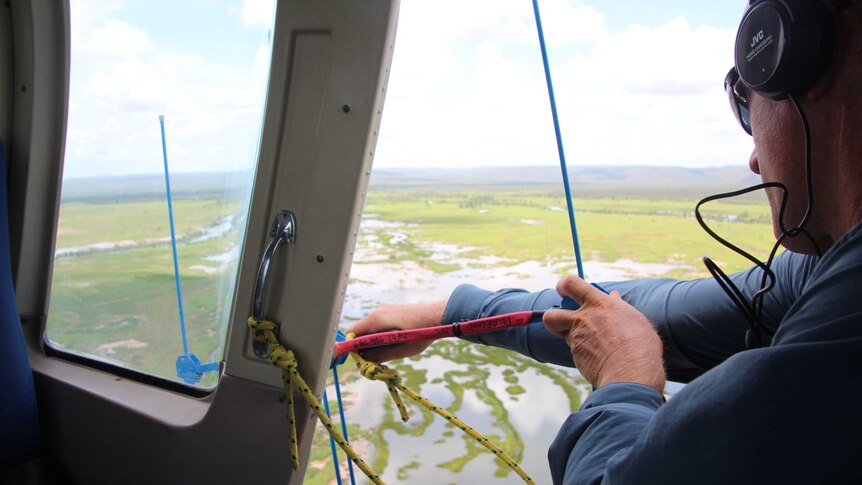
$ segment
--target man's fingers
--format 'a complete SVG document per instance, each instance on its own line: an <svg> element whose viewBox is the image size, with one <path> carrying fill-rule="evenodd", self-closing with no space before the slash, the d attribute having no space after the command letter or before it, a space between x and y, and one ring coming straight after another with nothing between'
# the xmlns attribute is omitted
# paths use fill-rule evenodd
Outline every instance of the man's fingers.
<svg viewBox="0 0 862 485"><path fill-rule="evenodd" d="M557 294L570 297L582 306L592 301L606 296L602 291L596 288L582 279L576 276L568 276L559 280L556 286Z"/></svg>
<svg viewBox="0 0 862 485"><path fill-rule="evenodd" d="M359 351L360 355L367 360L377 363L382 363L394 360L410 357L422 352L431 343L427 341L418 341L404 344L391 345L376 349L370 350L363 350Z"/></svg>
<svg viewBox="0 0 862 485"><path fill-rule="evenodd" d="M393 327L378 319L374 313L372 313L353 324L345 330L345 334L353 333L357 336L359 336L386 331L393 330Z"/></svg>
<svg viewBox="0 0 862 485"><path fill-rule="evenodd" d="M548 331L555 336L565 339L568 335L572 327L573 321L572 314L576 311L568 310L547 310L543 317L543 322Z"/></svg>

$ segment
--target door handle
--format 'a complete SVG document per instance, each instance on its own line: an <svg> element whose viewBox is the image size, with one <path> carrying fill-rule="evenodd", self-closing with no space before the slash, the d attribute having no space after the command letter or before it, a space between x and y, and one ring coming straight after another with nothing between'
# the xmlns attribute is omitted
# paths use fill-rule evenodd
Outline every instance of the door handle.
<svg viewBox="0 0 862 485"><path fill-rule="evenodd" d="M276 215L270 230L270 241L265 250L261 260L255 285L252 315L256 320L263 320L263 303L266 292L266 286L273 259L280 246L295 244L297 228L296 216L293 212L286 210L281 210ZM269 358L269 344L264 341L253 340L253 350L256 356L262 359Z"/></svg>

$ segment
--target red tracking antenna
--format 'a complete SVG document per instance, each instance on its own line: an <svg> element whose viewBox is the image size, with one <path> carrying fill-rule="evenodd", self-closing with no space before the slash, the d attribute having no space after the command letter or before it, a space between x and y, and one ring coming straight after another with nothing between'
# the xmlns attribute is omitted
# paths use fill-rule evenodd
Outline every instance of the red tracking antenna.
<svg viewBox="0 0 862 485"><path fill-rule="evenodd" d="M359 350L424 340L433 340L455 336L468 335L519 326L523 326L542 319L544 311L522 311L451 324L415 329L370 334L341 342L337 342L334 347L334 354L336 358L346 353Z"/></svg>

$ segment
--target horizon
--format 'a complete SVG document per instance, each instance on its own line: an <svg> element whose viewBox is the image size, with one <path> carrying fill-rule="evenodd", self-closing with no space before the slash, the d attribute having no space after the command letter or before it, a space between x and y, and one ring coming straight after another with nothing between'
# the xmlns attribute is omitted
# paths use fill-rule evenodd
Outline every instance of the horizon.
<svg viewBox="0 0 862 485"><path fill-rule="evenodd" d="M560 169L560 165L548 164L540 165L478 165L462 167L434 166L403 166L376 167L372 168L372 177L375 172L418 171L455 171L478 170L497 170L504 169L508 170L527 169ZM579 170L590 170L595 169L608 170L641 169L645 170L656 169L679 169L689 171L706 171L726 169L736 169L751 173L747 166L729 164L725 165L707 166L649 165L632 164L628 165L603 165L589 164L585 165L568 166L568 171ZM158 172L149 172L95 175L74 176L64 177L64 181L91 179L135 177L158 177L164 180L164 171ZM246 174L253 170L247 169L171 172L169 176L220 175L233 173L238 174Z"/></svg>

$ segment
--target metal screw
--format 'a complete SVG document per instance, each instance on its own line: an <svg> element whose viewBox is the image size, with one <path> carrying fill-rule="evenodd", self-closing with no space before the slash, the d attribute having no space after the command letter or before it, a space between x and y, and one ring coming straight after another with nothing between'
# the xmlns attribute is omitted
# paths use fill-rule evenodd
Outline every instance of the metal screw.
<svg viewBox="0 0 862 485"><path fill-rule="evenodd" d="M323 255L317 255L316 257L316 261L319 263L323 263L325 258L324 257Z"/></svg>
<svg viewBox="0 0 862 485"><path fill-rule="evenodd" d="M351 107L350 106L345 104L345 105L342 106L342 110L344 113L348 113L351 111Z"/></svg>

